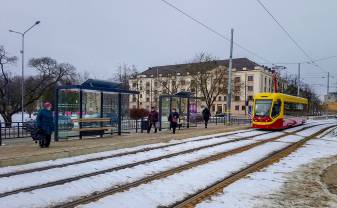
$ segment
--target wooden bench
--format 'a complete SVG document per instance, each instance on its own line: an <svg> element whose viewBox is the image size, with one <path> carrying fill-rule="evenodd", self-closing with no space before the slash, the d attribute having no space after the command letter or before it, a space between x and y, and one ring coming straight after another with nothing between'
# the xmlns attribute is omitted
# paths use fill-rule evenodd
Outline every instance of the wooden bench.
<svg viewBox="0 0 337 208"><path fill-rule="evenodd" d="M75 119L72 121L76 121L80 124L81 123L100 123L100 126L98 127L96 126L92 127L88 126L82 127L82 125L78 125L81 127L77 128L73 128L74 131L79 131L80 137L81 139L83 135L84 136L90 136L99 135L102 137L105 132L105 131L112 130L112 126L102 126L102 123L105 122L111 122L111 119L109 118L82 118L80 119Z"/></svg>

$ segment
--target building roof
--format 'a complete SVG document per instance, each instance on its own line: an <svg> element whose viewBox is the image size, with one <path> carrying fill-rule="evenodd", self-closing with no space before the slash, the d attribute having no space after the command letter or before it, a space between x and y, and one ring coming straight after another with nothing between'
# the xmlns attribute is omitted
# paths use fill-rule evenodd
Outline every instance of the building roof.
<svg viewBox="0 0 337 208"><path fill-rule="evenodd" d="M168 74L172 74L179 73L182 75L186 75L188 71L188 73L192 73L200 70L203 69L202 65L206 63L205 62L201 63L196 63L180 64L172 65L160 66L150 67L139 75L144 75L148 76L160 74L163 76L167 76ZM237 70L243 70L244 67L248 70L252 70L256 67L258 66L270 70L269 68L260 65L246 58L235 58L237 59L233 59L233 67ZM216 60L212 62L211 61L212 68L205 69L207 70L211 70L215 68L217 66L224 66L228 67L229 65L229 61L228 59L226 60Z"/></svg>

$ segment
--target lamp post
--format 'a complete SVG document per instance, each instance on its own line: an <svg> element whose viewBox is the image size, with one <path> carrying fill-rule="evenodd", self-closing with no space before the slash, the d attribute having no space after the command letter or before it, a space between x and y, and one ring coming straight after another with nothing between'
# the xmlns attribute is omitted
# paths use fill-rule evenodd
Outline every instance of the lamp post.
<svg viewBox="0 0 337 208"><path fill-rule="evenodd" d="M22 58L22 72L21 89L21 121L24 122L24 40L25 34L35 26L39 24L40 22L41 21L36 21L35 23L26 30L24 32L20 32L12 30L9 30L9 32L14 33L21 35L21 40L22 48L21 52Z"/></svg>

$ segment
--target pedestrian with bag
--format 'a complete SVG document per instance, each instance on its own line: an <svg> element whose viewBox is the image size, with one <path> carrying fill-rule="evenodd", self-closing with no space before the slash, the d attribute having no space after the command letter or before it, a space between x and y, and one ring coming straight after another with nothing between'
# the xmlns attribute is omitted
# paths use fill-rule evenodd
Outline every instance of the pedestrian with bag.
<svg viewBox="0 0 337 208"><path fill-rule="evenodd" d="M176 112L176 108L172 108L172 112L170 114L168 119L170 123L170 125L173 131L173 134L175 134L177 126L178 126L179 114L180 113Z"/></svg>
<svg viewBox="0 0 337 208"><path fill-rule="evenodd" d="M50 144L51 140L51 136L53 131L54 131L54 120L52 110L51 112L52 104L49 102L45 102L47 103L44 103L43 107L38 113L36 120L36 125L39 130L39 134L41 134L41 138L39 142L40 147L43 148L48 148Z"/></svg>
<svg viewBox="0 0 337 208"><path fill-rule="evenodd" d="M202 112L203 120L204 120L205 128L207 128L208 122L211 116L210 110L206 107L205 107Z"/></svg>
<svg viewBox="0 0 337 208"><path fill-rule="evenodd" d="M158 113L155 109L155 107L151 107L151 110L148 115L148 126L147 133L151 133L150 132L153 125L155 129L154 133L157 133L157 128L156 124L158 121Z"/></svg>

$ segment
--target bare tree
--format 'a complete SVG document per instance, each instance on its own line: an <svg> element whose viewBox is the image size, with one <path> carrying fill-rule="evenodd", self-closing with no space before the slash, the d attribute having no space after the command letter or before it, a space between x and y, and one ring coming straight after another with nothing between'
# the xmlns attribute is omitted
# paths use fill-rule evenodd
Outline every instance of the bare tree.
<svg viewBox="0 0 337 208"><path fill-rule="evenodd" d="M190 88L195 90L197 86L205 100L207 107L210 108L218 96L222 94L226 94L227 90L227 78L228 80L227 72L227 68L219 65L215 59L210 55L203 52L198 54L190 66L191 67L190 72L192 79Z"/></svg>
<svg viewBox="0 0 337 208"><path fill-rule="evenodd" d="M132 77L136 77L138 73L138 71L135 65L128 65L124 64L119 66L118 67L117 72L116 72L111 80L114 81L120 82L123 88L125 89L129 89L129 79Z"/></svg>
<svg viewBox="0 0 337 208"><path fill-rule="evenodd" d="M29 66L35 69L37 75L26 77L24 81L25 83L25 99L24 108L28 107L30 108L43 96L49 93L52 98L53 96L54 89L58 83L66 84L71 83L76 74L75 69L72 65L65 63L58 64L55 60L48 57L44 57L42 58L34 58L29 61ZM1 69L0 86L0 114L8 125L10 125L12 121L12 115L21 111L22 108L21 103L21 95L18 89L23 78L19 76L14 76L4 69L9 65L15 64L17 59L13 56L9 56L3 47L0 45L0 65Z"/></svg>

